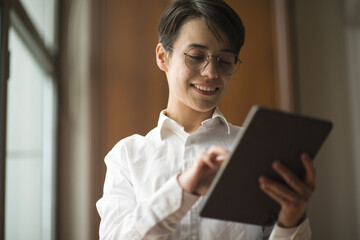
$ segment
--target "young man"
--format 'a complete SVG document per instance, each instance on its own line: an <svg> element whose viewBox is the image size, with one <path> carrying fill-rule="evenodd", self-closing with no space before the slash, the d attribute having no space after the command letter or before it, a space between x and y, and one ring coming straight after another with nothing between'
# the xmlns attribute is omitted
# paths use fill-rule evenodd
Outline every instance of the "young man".
<svg viewBox="0 0 360 240"><path fill-rule="evenodd" d="M106 157L107 172L104 187L104 196L96 203L101 218L100 233L101 239L283 239L310 239L310 229L308 220L305 216L305 209L314 189L315 175L314 169L306 155L300 156L307 173L305 179L300 180L278 162L273 163L273 167L291 188L262 177L258 180L260 188L282 206L274 229L266 229L259 226L200 218L198 214L198 206L201 198L207 191L222 162L219 158L228 156L228 150L241 128L231 125L220 112L217 106L229 87L232 75L238 69L240 62L238 55L244 41L244 28L238 15L222 0L178 0L172 2L163 14L159 26L159 43L156 48L156 56L158 67L166 74L169 87L169 96L167 109L161 112L157 127L144 136L134 135L120 141L109 153Z"/></svg>

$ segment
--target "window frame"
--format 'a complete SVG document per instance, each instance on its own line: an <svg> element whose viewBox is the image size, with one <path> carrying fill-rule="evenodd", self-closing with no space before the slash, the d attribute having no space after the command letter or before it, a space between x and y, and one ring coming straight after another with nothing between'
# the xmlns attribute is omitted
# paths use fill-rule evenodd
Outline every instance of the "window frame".
<svg viewBox="0 0 360 240"><path fill-rule="evenodd" d="M5 163L6 147L6 117L7 95L7 82L9 75L9 65L8 42L9 18L9 2L5 0L0 0L0 65L0 240L4 240L5 236L5 177L6 167Z"/></svg>
<svg viewBox="0 0 360 240"><path fill-rule="evenodd" d="M19 0L0 0L0 240L5 240L5 198L6 164L6 135L7 101L7 84L9 77L9 65L10 55L8 47L9 30L11 25L22 39L39 64L44 70L48 74L52 77L56 87L55 91L58 92L58 69L57 65L58 51L49 49L41 38L39 33L28 14ZM57 19L55 19L55 32L56 38L59 31L59 11L60 1L57 1ZM54 111L58 112L58 105ZM57 156L55 159L55 164L57 164ZM54 124L59 124L56 120ZM58 139L56 135L54 139Z"/></svg>

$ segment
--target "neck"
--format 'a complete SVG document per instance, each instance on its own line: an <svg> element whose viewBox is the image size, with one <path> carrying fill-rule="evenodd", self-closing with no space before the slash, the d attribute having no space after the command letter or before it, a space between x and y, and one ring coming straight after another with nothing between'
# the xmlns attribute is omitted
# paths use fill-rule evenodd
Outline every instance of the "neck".
<svg viewBox="0 0 360 240"><path fill-rule="evenodd" d="M183 109L179 111L180 110L177 111L172 109L168 107L165 112L167 116L183 126L185 132L190 133L197 131L203 121L212 117L215 108L205 112L202 112L196 111L192 109Z"/></svg>

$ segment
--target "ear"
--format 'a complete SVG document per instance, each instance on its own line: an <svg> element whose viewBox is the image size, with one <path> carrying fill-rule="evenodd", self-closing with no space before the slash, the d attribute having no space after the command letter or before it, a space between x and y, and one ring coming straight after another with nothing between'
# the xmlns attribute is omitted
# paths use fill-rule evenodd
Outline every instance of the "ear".
<svg viewBox="0 0 360 240"><path fill-rule="evenodd" d="M164 46L160 43L159 43L156 48L156 61L158 66L162 71L167 72L168 70L168 66L167 55Z"/></svg>

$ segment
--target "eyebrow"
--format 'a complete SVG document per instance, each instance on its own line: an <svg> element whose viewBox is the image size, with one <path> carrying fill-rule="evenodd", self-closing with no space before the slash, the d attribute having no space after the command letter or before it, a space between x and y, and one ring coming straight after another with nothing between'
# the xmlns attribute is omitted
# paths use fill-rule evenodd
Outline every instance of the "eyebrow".
<svg viewBox="0 0 360 240"><path fill-rule="evenodd" d="M191 48L201 48L206 50L210 50L209 49L207 46L195 43L192 43L190 44L186 47ZM227 52L232 53L234 52L230 49L221 49L220 52Z"/></svg>

